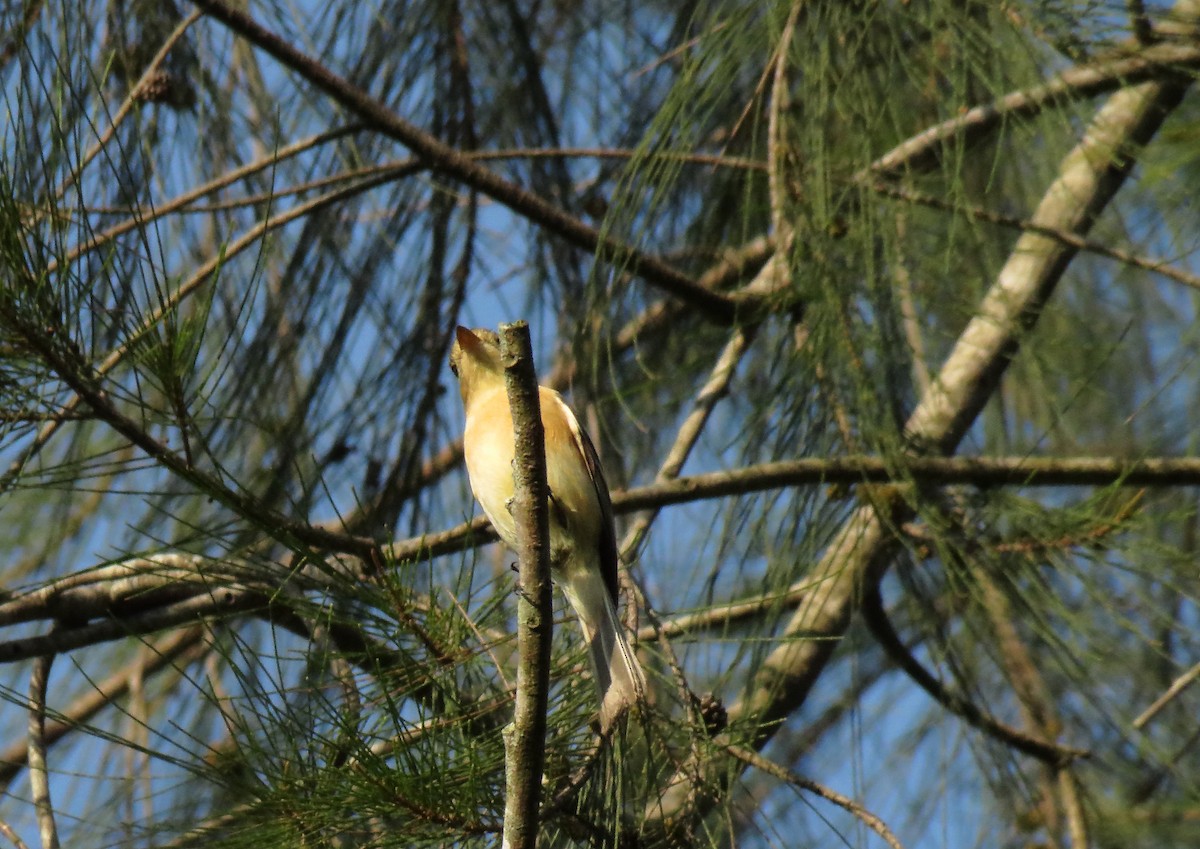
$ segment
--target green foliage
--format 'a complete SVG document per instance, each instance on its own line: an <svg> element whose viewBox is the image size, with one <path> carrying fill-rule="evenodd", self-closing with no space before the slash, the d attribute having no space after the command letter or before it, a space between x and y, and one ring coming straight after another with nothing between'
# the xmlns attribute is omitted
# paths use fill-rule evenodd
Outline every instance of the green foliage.
<svg viewBox="0 0 1200 849"><path fill-rule="evenodd" d="M914 411L962 377L941 368L964 341L1049 186L1107 98L1135 82L1193 79L1196 56L1037 96L1079 70L1195 47L1189 8L1107 2L693 2L685 4L250 3L246 14L279 39L274 59L248 28L176 3L31 4L1 12L5 121L0 132L0 498L4 596L0 598L4 821L32 844L38 821L25 768L30 660L62 641L49 683L49 793L64 846L497 846L500 838L515 649L512 557L463 530L451 543L439 534L476 513L455 446L463 414L445 359L455 326L530 320L541 379L569 392L617 490L654 483L689 417L706 413L682 475L806 458L883 457L894 481L754 486L618 518L618 535L648 521L627 556L657 701L611 742L593 739L595 696L578 627L558 600L542 831L544 846L869 844L867 820L729 754L740 745L875 812L906 845L1075 845L1084 825L1097 846L1177 844L1196 815L1195 685L1142 713L1196 662L1200 618L1195 504L1188 485L985 485L913 477ZM1077 245L986 373L985 400L951 447L964 457L1193 457L1196 453L1196 94L1190 91L1146 146L1129 145L1132 175L1085 233L1058 235ZM335 75L459 156L422 153L329 84ZM663 287L647 258L729 298L727 322ZM1048 765L1012 742L1015 733L1091 755ZM881 636L888 630L937 685L921 684ZM869 621L876 593L888 622ZM291 46L314 64L279 58Z"/></svg>

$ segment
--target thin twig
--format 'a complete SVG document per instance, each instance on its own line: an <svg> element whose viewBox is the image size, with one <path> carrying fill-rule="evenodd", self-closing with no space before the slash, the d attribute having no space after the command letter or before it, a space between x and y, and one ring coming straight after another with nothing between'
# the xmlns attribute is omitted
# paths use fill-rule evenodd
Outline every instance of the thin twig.
<svg viewBox="0 0 1200 849"><path fill-rule="evenodd" d="M748 766L758 769L796 787L812 793L842 808L853 815L878 835L893 849L903 849L903 846L895 835L881 819L853 800L823 785L805 778L766 758L754 750L739 746L728 745L723 747L724 751Z"/></svg>
<svg viewBox="0 0 1200 849"><path fill-rule="evenodd" d="M30 778L31 792L36 812L43 849L58 849L59 841L54 810L51 799L46 758L45 720L48 677L55 655L49 653L35 657L32 668L29 690L28 754L27 758Z"/></svg>
<svg viewBox="0 0 1200 849"><path fill-rule="evenodd" d="M657 482L675 479L698 440L718 401L725 396L738 364L748 348L755 334L756 327L748 326L734 331L713 368L707 381L697 394L693 408L678 430L676 438L663 461L656 476ZM644 591L631 580L631 584L639 603L631 606L631 610L643 609L651 623L650 631L658 641L680 692L682 703L690 707L692 701L683 668L670 642L670 634L652 606L646 600ZM630 525L618 547L622 561L628 563L659 513L658 508L652 508L639 514Z"/></svg>
<svg viewBox="0 0 1200 849"><path fill-rule="evenodd" d="M7 822L0 820L0 833L11 842L16 849L28 849L27 845L20 838Z"/></svg>
<svg viewBox="0 0 1200 849"><path fill-rule="evenodd" d="M1141 729L1171 701L1177 697L1183 690L1200 676L1200 662L1185 672L1174 680L1164 693L1159 696L1155 701L1133 720L1132 726L1137 729Z"/></svg>
<svg viewBox="0 0 1200 849"><path fill-rule="evenodd" d="M811 588L807 586L797 586L780 593L765 594L730 602L715 604L693 613L680 614L640 629L638 633L639 640L649 640L661 635L670 639L703 630L721 627L756 618L766 612L791 610L803 603Z"/></svg>
<svg viewBox="0 0 1200 849"><path fill-rule="evenodd" d="M716 404L726 395L738 364L748 349L755 334L755 327L745 327L738 329L731 335L711 371L708 379L697 394L692 410L682 424L655 477L656 482L675 480L699 438ZM618 548L624 560L629 561L657 515L657 507L652 507L636 518L626 531L624 538Z"/></svg>

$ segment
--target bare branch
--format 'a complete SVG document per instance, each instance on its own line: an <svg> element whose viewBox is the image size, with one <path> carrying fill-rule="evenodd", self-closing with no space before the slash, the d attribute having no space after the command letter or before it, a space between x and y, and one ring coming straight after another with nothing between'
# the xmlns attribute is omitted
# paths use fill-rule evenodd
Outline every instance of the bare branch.
<svg viewBox="0 0 1200 849"><path fill-rule="evenodd" d="M800 485L884 483L915 483L943 485L971 485L983 488L1002 486L1103 486L1107 485L1175 487L1200 484L1200 458L1147 458L1140 460L1106 457L1037 458L1033 457L910 457L889 459L849 455L845 457L801 459L754 465L732 471L707 473L655 483L613 493L614 509L621 512Z"/></svg>
<svg viewBox="0 0 1200 849"><path fill-rule="evenodd" d="M754 328L740 328L733 333L714 366L708 380L697 394L692 410L681 425L674 441L656 475L655 482L678 480L678 474L702 432L717 402L724 397L740 360L748 348L754 336ZM629 560L656 517L658 505L654 505L645 513L637 517L627 530L624 538L618 548L624 560Z"/></svg>
<svg viewBox="0 0 1200 849"><path fill-rule="evenodd" d="M754 465L736 470L700 474L614 492L612 497L614 512L621 513L793 486L900 482L949 485L962 484L982 487L1009 486L1096 486L1117 485L1148 487L1194 486L1200 483L1200 458L1146 458L1139 460L1110 457L958 457L910 456L892 461L877 457L851 456L836 458L810 458ZM384 553L391 560L408 561L451 553L496 539L485 517L480 516L460 526L387 546Z"/></svg>
<svg viewBox="0 0 1200 849"><path fill-rule="evenodd" d="M517 530L520 582L517 620L519 657L516 702L513 723L504 730L506 757L506 785L503 841L504 849L532 849L537 843L541 789L544 764L553 614L550 577L549 512L545 439L528 326L524 321L500 326L502 360L515 438L513 516Z"/></svg>
<svg viewBox="0 0 1200 849"><path fill-rule="evenodd" d="M1200 664L1196 664L1173 681L1166 691L1159 696L1156 700L1132 721L1132 726L1137 729L1143 728L1164 707L1181 693L1187 686L1200 677Z"/></svg>
<svg viewBox="0 0 1200 849"><path fill-rule="evenodd" d="M714 604L696 612L681 614L639 629L638 640L649 640L658 636L672 638L711 628L715 628L756 618L767 612L793 609L802 603L807 596L809 587L791 587L787 592L764 594L731 602Z"/></svg>
<svg viewBox="0 0 1200 849"><path fill-rule="evenodd" d="M717 402L725 395L739 363L752 341L756 330L755 326L748 326L734 331L713 368L708 379L697 394L693 408L678 430L675 440L659 468L656 480L661 481L675 479L699 438ZM656 638L674 678L681 697L681 703L690 706L693 702L682 666L670 642L671 633L650 604L646 602L643 591L626 573L622 576L629 581L632 591L640 603L630 606L629 624L636 629L636 609L643 609L651 623L649 638ZM628 562L659 513L658 508L653 508L638 515L627 529L624 538L617 547L623 561Z"/></svg>
<svg viewBox="0 0 1200 849"><path fill-rule="evenodd" d="M42 845L46 849L58 849L59 841L55 815L50 793L46 756L45 721L47 686L50 670L54 657L53 653L37 656L33 662L29 691L29 718L28 727L29 735L27 760L29 768L31 792L36 811Z"/></svg>
<svg viewBox="0 0 1200 849"><path fill-rule="evenodd" d="M78 627L66 628L41 635L0 642L0 663L8 663L49 654L63 653L79 648L126 637L150 633L193 623L205 617L236 612L244 612L268 606L269 600L261 592L235 587L217 588L213 593L166 605L124 620L110 619Z"/></svg>
<svg viewBox="0 0 1200 849"><path fill-rule="evenodd" d="M253 573L249 565L227 560L221 561L180 553L163 553L143 558L134 558L111 565L66 576L41 587L13 595L0 604L0 626L33 620L59 618L76 623L86 622L96 617L131 612L194 596L215 587L234 585L251 577Z"/></svg>
<svg viewBox="0 0 1200 849"><path fill-rule="evenodd" d="M0 833L14 845L15 849L28 849L27 845L20 838L7 822L0 820Z"/></svg>

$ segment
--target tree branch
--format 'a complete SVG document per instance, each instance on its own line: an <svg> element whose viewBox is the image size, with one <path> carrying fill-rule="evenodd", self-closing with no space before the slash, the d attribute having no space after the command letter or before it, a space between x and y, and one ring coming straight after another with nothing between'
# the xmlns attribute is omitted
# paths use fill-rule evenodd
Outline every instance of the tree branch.
<svg viewBox="0 0 1200 849"><path fill-rule="evenodd" d="M904 457L893 460L876 457L850 456L831 458L807 458L754 465L735 470L709 473L662 481L613 493L614 510L622 512L801 485L889 483L916 483L924 485L970 485L982 488L1005 486L1104 486L1108 485L1169 487L1200 485L1200 458L1145 458L1140 460L1111 457L1066 457L1062 458L1010 457Z"/></svg>
<svg viewBox="0 0 1200 849"><path fill-rule="evenodd" d="M50 670L54 657L53 652L37 656L33 665L29 688L28 753L27 758L30 775L31 793L36 812L43 849L59 849L59 840L53 805L51 799L46 757L45 721L47 686Z"/></svg>
<svg viewBox="0 0 1200 849"><path fill-rule="evenodd" d="M196 556L180 554L161 554L84 571L0 601L0 626L69 615L82 621L121 613L121 617L50 635L0 642L0 663L28 659L50 648L61 652L134 634L144 634L192 621L196 618L250 610L267 602L280 577L266 572L260 576L228 560L226 574L200 569ZM939 484L1046 486L1177 486L1200 485L1200 458L1149 458L1133 461L1116 458L993 458L911 457L893 464L879 458L847 457L788 461L663 481L613 494L614 512L621 513L793 486L894 481ZM486 518L482 515L454 528L385 546L381 556L397 562L422 561L472 548L497 539ZM772 599L735 602L714 611L664 621L665 635L672 636L716 622L732 621L759 613L763 605L788 607L806 595L807 583ZM326 586L333 579L364 580L370 572L367 561L359 559L320 566L310 563L288 575L313 587ZM331 536L330 552L344 551L337 534Z"/></svg>
<svg viewBox="0 0 1200 849"><path fill-rule="evenodd" d="M917 192L889 183L881 181L873 185L872 189L882 195L915 204L961 214L970 218L1025 232L1033 232L1058 240L1065 245L1155 273L1196 289L1200 289L1200 276L1174 266L1164 259L1142 256L1094 239L1087 239L1073 233L1036 224L1030 221L981 207L964 206L927 194Z"/></svg>
<svg viewBox="0 0 1200 849"><path fill-rule="evenodd" d="M521 321L500 326L501 354L514 430L515 450L513 473L515 486L512 509L517 531L520 578L517 596L518 658L517 692L513 723L504 730L506 757L506 786L503 843L504 849L533 849L537 843L541 789L544 764L553 617L550 576L549 509L544 430L527 323Z"/></svg>
<svg viewBox="0 0 1200 849"><path fill-rule="evenodd" d="M1031 231L1021 235L994 284L958 340L932 389L911 416L905 431L915 444L937 453L950 453L983 407L1027 332L1031 329L1077 249L1054 238ZM1134 163L1133 153L1147 142L1182 99L1187 83L1179 78L1124 89L1111 97L1092 120L1079 144L1062 160L1059 176L1049 188L1030 221L1036 226L1085 235L1125 181ZM1180 7L1200 4L1197 0L1182 0Z"/></svg>
<svg viewBox="0 0 1200 849"><path fill-rule="evenodd" d="M270 600L260 591L237 587L216 588L212 593L167 605L126 619L108 619L77 627L54 630L46 634L16 639L0 643L0 664L33 658L41 655L62 653L86 646L131 636L135 636L195 623L202 618L214 615L248 611L268 606Z"/></svg>
<svg viewBox="0 0 1200 849"><path fill-rule="evenodd" d="M708 473L658 482L612 493L613 510L619 514L702 500L804 485L882 483L891 482L988 487L1005 486L1092 486L1117 485L1148 487L1200 486L1200 458L1146 458L1139 460L1110 457L1033 458L1029 457L907 457L888 460L879 457L849 456L837 458L810 458L754 465L736 470ZM383 552L388 559L404 562L452 553L497 539L485 517L479 516L454 528L385 546Z"/></svg>

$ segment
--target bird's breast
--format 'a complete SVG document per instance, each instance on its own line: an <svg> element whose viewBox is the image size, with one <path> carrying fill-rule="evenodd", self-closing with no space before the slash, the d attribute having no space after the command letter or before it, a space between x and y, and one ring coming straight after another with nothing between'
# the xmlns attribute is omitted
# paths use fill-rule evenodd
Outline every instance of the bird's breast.
<svg viewBox="0 0 1200 849"><path fill-rule="evenodd" d="M472 491L503 541L510 546L516 546L515 524L508 506L514 492L512 465L514 450L512 422L505 393L497 392L478 400L467 415L464 436L464 456Z"/></svg>

